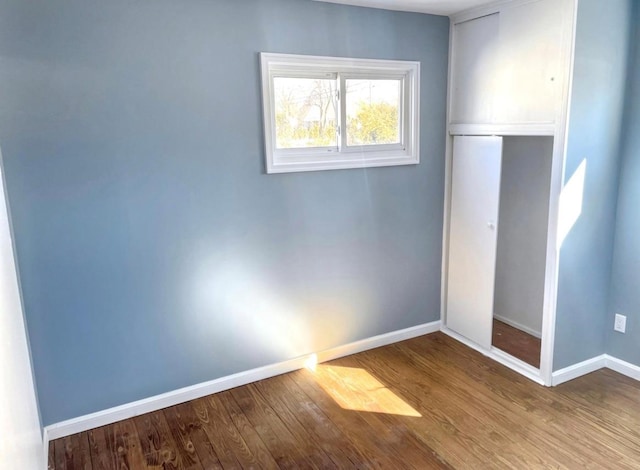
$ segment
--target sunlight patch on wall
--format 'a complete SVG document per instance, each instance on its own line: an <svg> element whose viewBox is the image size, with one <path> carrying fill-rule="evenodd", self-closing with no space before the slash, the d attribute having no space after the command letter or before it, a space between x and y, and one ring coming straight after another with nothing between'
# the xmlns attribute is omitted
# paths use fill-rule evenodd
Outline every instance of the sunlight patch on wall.
<svg viewBox="0 0 640 470"><path fill-rule="evenodd" d="M281 279L276 279L257 264L246 259L250 257L245 253L225 259L204 263L196 270L197 274L186 291L189 304L190 327L197 329L201 336L226 343L231 347L251 348L252 353L280 360L300 357L312 351L326 349L347 342L358 325L357 315L351 312L365 311L357 297L349 298L350 304L340 299L333 299L328 295L321 297L322 293L310 295L298 288L283 284Z"/></svg>
<svg viewBox="0 0 640 470"><path fill-rule="evenodd" d="M313 367L307 366L318 383L335 401L342 408L348 410L369 412L391 414L412 417L420 417L422 415L364 369L314 364L312 359L310 363Z"/></svg>
<svg viewBox="0 0 640 470"><path fill-rule="evenodd" d="M559 214L557 238L557 245L559 249L582 213L587 160L584 159L564 187L560 195L559 208Z"/></svg>
<svg viewBox="0 0 640 470"><path fill-rule="evenodd" d="M304 317L297 315L295 305L278 294L278 289L265 281L268 277L258 275L257 270L247 268L239 263L235 264L220 264L199 283L199 291L196 296L200 314L197 322L200 328L212 328L224 330L227 337L234 338L240 344L250 344L279 356L294 357L304 353L311 343L309 326Z"/></svg>

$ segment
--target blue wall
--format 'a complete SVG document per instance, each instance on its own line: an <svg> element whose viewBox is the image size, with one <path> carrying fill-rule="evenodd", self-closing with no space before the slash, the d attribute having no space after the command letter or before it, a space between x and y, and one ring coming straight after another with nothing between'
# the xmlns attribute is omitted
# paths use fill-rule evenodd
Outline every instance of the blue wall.
<svg viewBox="0 0 640 470"><path fill-rule="evenodd" d="M0 0L0 132L25 305L43 421L45 425L222 376L439 318L448 19L441 17L349 7L302 0L67 0ZM417 60L421 61L421 164L414 166L277 175L264 175L258 59L259 51Z"/></svg>
<svg viewBox="0 0 640 470"><path fill-rule="evenodd" d="M601 354L605 351L606 330L609 326L607 313L608 309L620 155L632 18L632 0L580 0L579 4L575 56L575 62L565 176L565 183L569 181L581 164L586 160L586 173L581 214L560 248L554 371Z"/></svg>
<svg viewBox="0 0 640 470"><path fill-rule="evenodd" d="M606 325L608 334L607 341L607 353L640 366L640 199L640 133L640 71L640 2L635 2L635 29L633 43L633 60L629 75L628 110L624 136L623 158L619 193L613 271L611 282L611 301ZM615 312L627 315L627 325L625 334L613 332L614 316Z"/></svg>

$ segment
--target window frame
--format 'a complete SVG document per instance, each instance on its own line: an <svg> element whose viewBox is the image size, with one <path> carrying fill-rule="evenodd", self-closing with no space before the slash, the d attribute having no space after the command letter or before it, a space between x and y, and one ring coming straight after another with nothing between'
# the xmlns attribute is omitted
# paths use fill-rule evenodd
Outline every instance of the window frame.
<svg viewBox="0 0 640 470"><path fill-rule="evenodd" d="M266 172L270 174L292 172L404 165L419 164L420 104L420 62L414 61L346 58L268 53L260 53L261 62ZM274 77L303 78L335 78L338 85L338 113L337 120L340 131L336 136L336 146L283 149L276 148ZM397 79L401 82L400 144L347 145L346 118L346 108L345 83L351 79L372 80Z"/></svg>

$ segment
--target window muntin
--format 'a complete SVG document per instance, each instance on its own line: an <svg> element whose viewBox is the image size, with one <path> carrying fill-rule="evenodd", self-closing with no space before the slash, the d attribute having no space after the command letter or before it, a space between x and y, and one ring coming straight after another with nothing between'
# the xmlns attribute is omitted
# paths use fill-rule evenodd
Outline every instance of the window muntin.
<svg viewBox="0 0 640 470"><path fill-rule="evenodd" d="M268 173L376 166L415 164L419 163L419 64L415 62L285 55L261 53L265 136L266 166Z"/></svg>

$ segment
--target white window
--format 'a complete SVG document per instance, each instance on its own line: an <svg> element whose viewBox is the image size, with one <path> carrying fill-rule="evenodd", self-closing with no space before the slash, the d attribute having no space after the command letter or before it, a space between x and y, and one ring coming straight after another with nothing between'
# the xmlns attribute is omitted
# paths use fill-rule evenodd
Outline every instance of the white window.
<svg viewBox="0 0 640 470"><path fill-rule="evenodd" d="M419 163L419 62L324 57L261 53L266 162L267 173L272 173L415 164Z"/></svg>

